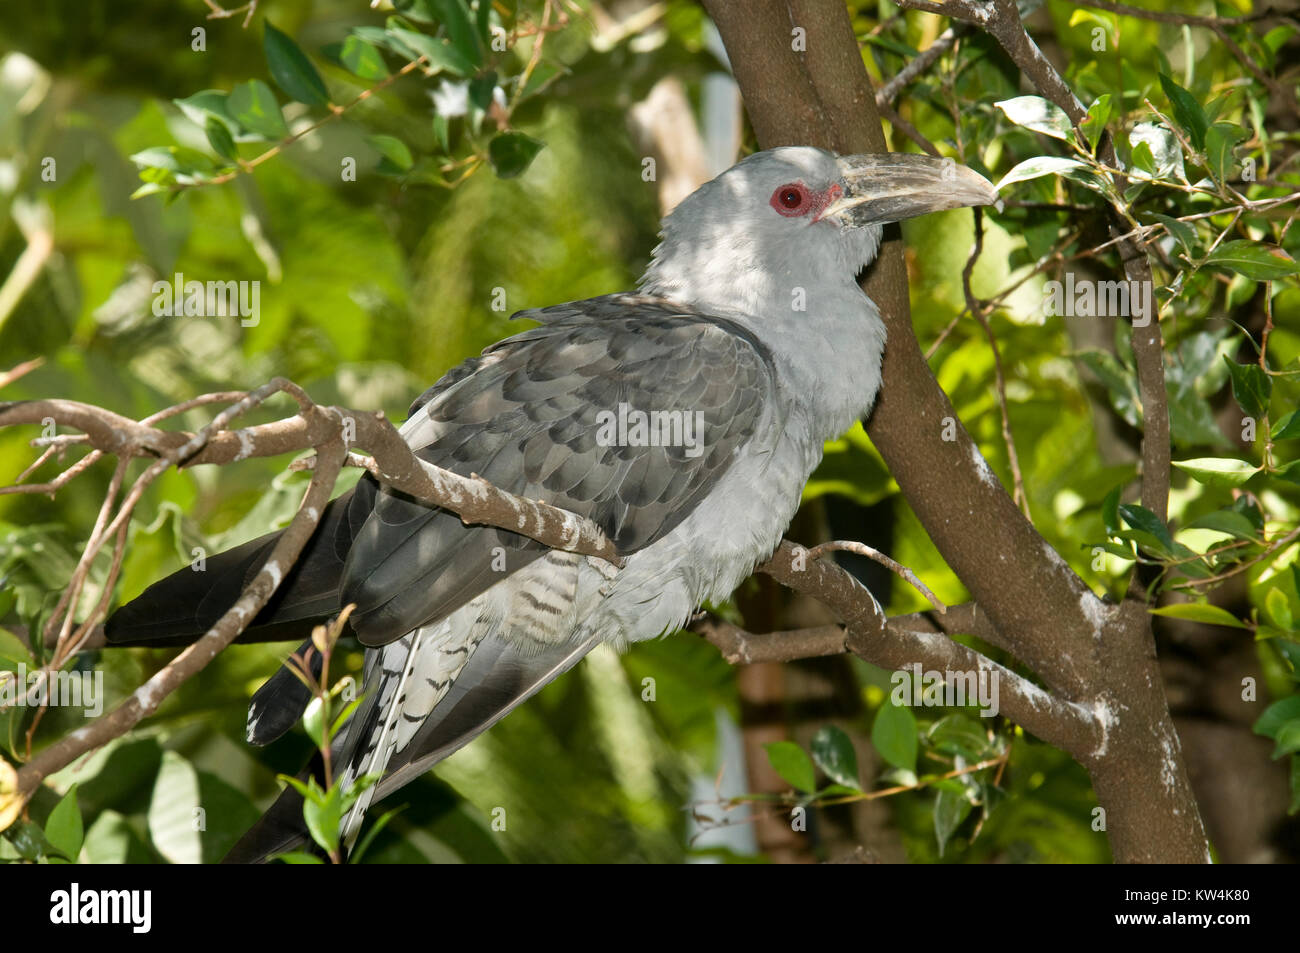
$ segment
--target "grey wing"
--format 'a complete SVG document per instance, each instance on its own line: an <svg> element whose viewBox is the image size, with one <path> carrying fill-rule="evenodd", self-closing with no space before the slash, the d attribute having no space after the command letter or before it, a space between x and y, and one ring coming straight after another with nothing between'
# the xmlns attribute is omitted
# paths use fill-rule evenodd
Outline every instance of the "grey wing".
<svg viewBox="0 0 1300 953"><path fill-rule="evenodd" d="M382 799L416 778L503 718L556 677L571 668L599 643L601 635L596 633L581 641L553 645L538 653L500 636L488 639L474 652L445 696L425 719L411 742L389 760L385 777L378 783L374 797Z"/></svg>
<svg viewBox="0 0 1300 953"><path fill-rule="evenodd" d="M504 490L553 504L596 521L623 553L635 552L673 529L709 491L774 407L775 383L770 357L764 346L736 324L719 318L683 312L658 301L628 296L609 296L527 314L549 323L497 344L429 392L402 432L421 459L464 475L475 473ZM358 604L350 623L364 645L381 646L446 616L546 553L546 547L516 533L489 527L467 527L455 515L385 490L353 543L344 569L341 604ZM620 404L637 411L685 414L701 425L699 445L638 446L599 439L604 414L619 415Z"/></svg>

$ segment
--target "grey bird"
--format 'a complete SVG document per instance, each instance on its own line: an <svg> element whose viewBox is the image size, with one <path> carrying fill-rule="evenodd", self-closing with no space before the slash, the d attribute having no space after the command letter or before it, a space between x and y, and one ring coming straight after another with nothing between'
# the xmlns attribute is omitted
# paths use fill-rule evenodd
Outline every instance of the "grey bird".
<svg viewBox="0 0 1300 953"><path fill-rule="evenodd" d="M330 505L300 561L244 635L244 640L301 638L349 603L356 604L348 628L366 648L363 702L337 743L345 784L370 771L384 774L341 820L344 843L352 844L369 803L401 787L484 731L604 641L617 647L673 632L705 601L725 599L777 547L828 441L868 414L879 388L886 327L856 278L878 253L882 225L929 212L994 203L997 194L983 177L951 161L910 154L840 156L809 147L782 147L750 156L699 188L662 221L662 241L636 290L517 313L538 326L500 342L449 372L414 403L401 433L420 459L462 474L476 473L504 490L564 508L598 523L624 557L624 567L560 551L503 529L463 525L455 514L415 502L366 478ZM231 604L276 541L273 534L210 559L207 573L180 572L161 581L113 615L106 629L111 643L173 645L195 640ZM226 859L250 863L308 843L299 794L290 787ZM283 668L254 695L248 722L249 741L265 745L295 724L309 699L302 685Z"/></svg>

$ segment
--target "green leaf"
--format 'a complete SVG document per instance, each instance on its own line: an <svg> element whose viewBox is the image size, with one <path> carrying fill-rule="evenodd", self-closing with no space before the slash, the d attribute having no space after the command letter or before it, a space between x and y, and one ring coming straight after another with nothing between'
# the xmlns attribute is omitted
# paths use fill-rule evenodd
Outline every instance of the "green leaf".
<svg viewBox="0 0 1300 953"><path fill-rule="evenodd" d="M987 730L980 720L961 713L953 713L942 718L935 722L925 734L935 750L965 758L972 762L978 760L989 751L990 745Z"/></svg>
<svg viewBox="0 0 1300 953"><path fill-rule="evenodd" d="M1201 528L1226 533L1241 539L1254 539L1257 535L1258 529L1249 517L1234 509L1220 509L1206 514L1186 524L1186 529Z"/></svg>
<svg viewBox="0 0 1300 953"><path fill-rule="evenodd" d="M1290 23L1286 23L1267 32L1262 39L1265 46L1275 54L1277 53L1290 37L1300 31L1300 27Z"/></svg>
<svg viewBox="0 0 1300 953"><path fill-rule="evenodd" d="M421 23L431 24L438 22L429 0L392 0L392 7L403 15Z"/></svg>
<svg viewBox="0 0 1300 953"><path fill-rule="evenodd" d="M21 821L10 826L3 832L3 836L23 859L34 860L43 857L49 858L58 854L58 850L48 839L37 824ZM65 858L70 861L74 858Z"/></svg>
<svg viewBox="0 0 1300 953"><path fill-rule="evenodd" d="M200 826L197 822L201 805L199 781L196 770L190 762L174 751L164 751L160 768L155 781L147 813L149 835L156 849L171 863L184 864L196 864L202 861L202 848Z"/></svg>
<svg viewBox="0 0 1300 953"><path fill-rule="evenodd" d="M459 54L475 68L483 64L483 50L466 0L424 0L433 11L437 20L444 26L451 44Z"/></svg>
<svg viewBox="0 0 1300 953"><path fill-rule="evenodd" d="M343 811L348 810L360 797L364 792L383 779L383 772L376 771L361 775L354 781L342 795L341 805Z"/></svg>
<svg viewBox="0 0 1300 953"><path fill-rule="evenodd" d="M106 809L101 811L87 830L82 850L86 863L93 864L157 864L157 856L137 833L127 818L115 810Z"/></svg>
<svg viewBox="0 0 1300 953"><path fill-rule="evenodd" d="M232 118L247 130L268 139L278 139L286 137L288 133L279 105L272 91L264 82L254 79L236 86L229 95L227 105Z"/></svg>
<svg viewBox="0 0 1300 953"><path fill-rule="evenodd" d="M323 50L325 55L342 66L358 78L375 81L388 77L390 73L379 49L359 36L349 34L341 43L331 44Z"/></svg>
<svg viewBox="0 0 1300 953"><path fill-rule="evenodd" d="M63 855L73 861L79 856L84 839L83 821L77 800L77 786L75 782L50 813L45 826L45 834L50 844Z"/></svg>
<svg viewBox="0 0 1300 953"><path fill-rule="evenodd" d="M811 742L811 752L814 760L830 779L849 788L860 789L856 754L852 741L844 731L834 725L827 725L818 730Z"/></svg>
<svg viewBox="0 0 1300 953"><path fill-rule="evenodd" d="M1080 126L1090 151L1095 151L1111 115L1112 107L1112 98L1110 93L1099 96L1089 109L1086 117Z"/></svg>
<svg viewBox="0 0 1300 953"><path fill-rule="evenodd" d="M481 113L486 111L490 108L498 79L497 74L492 70L470 79L467 89L467 99L471 108Z"/></svg>
<svg viewBox="0 0 1300 953"><path fill-rule="evenodd" d="M460 77L469 76L476 72L476 65L469 60L447 40L437 38L412 30L393 25L394 18L390 18L389 34L414 52L416 56L423 56L427 58L432 72L445 71Z"/></svg>
<svg viewBox="0 0 1300 953"><path fill-rule="evenodd" d="M1272 389L1272 382L1270 378L1258 364L1238 364L1225 355L1224 360L1227 365L1232 384L1233 395L1241 409L1250 417L1261 418L1267 411Z"/></svg>
<svg viewBox="0 0 1300 953"><path fill-rule="evenodd" d="M878 752L888 763L904 770L915 771L919 744L916 720L909 708L895 705L887 701L879 710L872 728L872 743Z"/></svg>
<svg viewBox="0 0 1300 953"><path fill-rule="evenodd" d="M1274 588L1269 590L1265 599L1265 609L1273 623L1280 629L1286 631L1292 630L1294 621L1287 595L1280 589Z"/></svg>
<svg viewBox="0 0 1300 953"><path fill-rule="evenodd" d="M1281 465L1276 469L1272 475L1276 478L1290 482L1300 484L1300 458Z"/></svg>
<svg viewBox="0 0 1300 953"><path fill-rule="evenodd" d="M1186 472L1196 481L1208 486L1217 487L1233 487L1241 485L1261 469L1246 461L1230 458L1219 458L1209 457L1182 461L1172 461L1172 465Z"/></svg>
<svg viewBox="0 0 1300 953"><path fill-rule="evenodd" d="M952 835L971 812L973 805L963 791L958 791L942 786L937 792L933 810L934 828L940 856L944 854L947 844Z"/></svg>
<svg viewBox="0 0 1300 953"><path fill-rule="evenodd" d="M1085 9L1076 9L1071 15L1068 25L1072 28L1086 22L1092 22L1103 27L1108 38L1115 37L1117 32L1117 23L1114 15L1108 12Z"/></svg>
<svg viewBox="0 0 1300 953"><path fill-rule="evenodd" d="M1204 149L1208 126L1208 122L1202 107L1188 91L1176 83L1166 74L1160 72L1159 77L1161 85L1173 108L1174 118L1187 135L1192 144L1198 151Z"/></svg>
<svg viewBox="0 0 1300 953"><path fill-rule="evenodd" d="M292 787L306 800L311 800L320 796L320 791L314 780L309 783L301 781L295 777L282 774L278 774L277 778Z"/></svg>
<svg viewBox="0 0 1300 953"><path fill-rule="evenodd" d="M1281 699L1268 707L1256 722L1252 729L1254 733L1276 740L1278 734L1285 725L1300 718L1300 694L1294 694Z"/></svg>
<svg viewBox="0 0 1300 953"><path fill-rule="evenodd" d="M227 126L216 118L209 116L205 124L204 129L209 143L217 154L226 159L233 161L237 159L237 152L233 138Z"/></svg>
<svg viewBox="0 0 1300 953"><path fill-rule="evenodd" d="M489 159L498 176L503 179L517 177L525 171L544 146L542 142L519 132L505 132L494 136L489 145Z"/></svg>
<svg viewBox="0 0 1300 953"><path fill-rule="evenodd" d="M412 26L399 18L389 17L386 28L370 26L359 26L353 27L350 34L378 48L386 49L408 61L418 58L420 54L411 46L403 41L401 34L405 32L416 32Z"/></svg>
<svg viewBox="0 0 1300 953"><path fill-rule="evenodd" d="M1171 535L1165 523L1150 510L1138 504L1121 504L1118 508L1120 515L1128 525L1153 537L1157 540L1168 550L1172 550L1174 545Z"/></svg>
<svg viewBox="0 0 1300 953"><path fill-rule="evenodd" d="M1276 745L1271 757L1276 760L1288 754L1292 754L1300 750L1300 718L1289 722L1282 726L1278 731L1275 738Z"/></svg>
<svg viewBox="0 0 1300 953"><path fill-rule="evenodd" d="M1237 273L1254 280L1272 280L1300 273L1300 266L1283 248L1245 239L1238 239L1222 243L1206 257L1203 264L1215 266L1230 274Z"/></svg>
<svg viewBox="0 0 1300 953"><path fill-rule="evenodd" d="M1292 639L1285 637L1285 634L1278 634L1274 639L1272 644L1286 662L1289 668L1289 677L1294 681L1300 681L1300 643Z"/></svg>
<svg viewBox="0 0 1300 953"><path fill-rule="evenodd" d="M324 707L319 697L313 697L304 710L302 720L305 731L316 747L320 748L325 745L324 734Z"/></svg>
<svg viewBox="0 0 1300 953"><path fill-rule="evenodd" d="M1135 146L1130 139L1131 153L1131 161L1133 166L1153 177L1157 177L1157 168L1152 148L1148 141L1138 141Z"/></svg>
<svg viewBox="0 0 1300 953"><path fill-rule="evenodd" d="M1216 182L1224 183L1230 179L1235 163L1235 146L1248 137L1247 131L1240 126L1232 123L1222 123L1216 122L1207 130L1205 150L1207 166Z"/></svg>
<svg viewBox="0 0 1300 953"><path fill-rule="evenodd" d="M270 73L277 85L291 98L311 106L323 106L329 103L328 90L312 63L294 40L278 29L269 20L265 23L264 50Z"/></svg>
<svg viewBox="0 0 1300 953"><path fill-rule="evenodd" d="M1072 124L1065 112L1045 98L1030 95L1017 97L994 103L1014 124L1063 140L1068 140L1072 129Z"/></svg>
<svg viewBox="0 0 1300 953"><path fill-rule="evenodd" d="M1217 606L1203 603L1176 603L1149 610L1151 614L1201 623L1245 629L1249 627L1227 611Z"/></svg>
<svg viewBox="0 0 1300 953"><path fill-rule="evenodd" d="M309 798L303 802L303 818L314 841L329 853L338 850L339 834L339 827L343 812L342 799L343 793L341 785L336 784L317 798Z"/></svg>
<svg viewBox="0 0 1300 953"><path fill-rule="evenodd" d="M433 131L441 152L444 156L450 152L450 132L448 119L444 116L435 113L432 120Z"/></svg>
<svg viewBox="0 0 1300 953"><path fill-rule="evenodd" d="M1265 526L1265 521L1263 513L1255 500L1243 494L1233 501L1232 507L1234 511L1242 514L1254 527L1257 534L1262 533ZM1297 588L1300 589L1300 577L1297 577Z"/></svg>
<svg viewBox="0 0 1300 953"><path fill-rule="evenodd" d="M270 861L280 861L284 863L296 865L301 864L323 864L324 862L320 857L304 852L296 851L275 854L270 857Z"/></svg>
<svg viewBox="0 0 1300 953"><path fill-rule="evenodd" d="M1136 123L1128 135L1132 161L1135 166L1158 180L1185 180L1184 161L1181 144L1170 130L1157 123Z"/></svg>
<svg viewBox="0 0 1300 953"><path fill-rule="evenodd" d="M783 779L798 791L812 794L816 789L814 764L806 752L797 743L786 741L764 744L770 764Z"/></svg>
<svg viewBox="0 0 1300 953"><path fill-rule="evenodd" d="M179 146L150 147L130 156L131 161L143 169L153 168L188 176L215 172L215 166L209 157L199 151Z"/></svg>
<svg viewBox="0 0 1300 953"><path fill-rule="evenodd" d="M406 144L396 137L381 134L369 136L367 140L383 157L379 167L379 171L391 174L409 171L414 163L412 154Z"/></svg>
<svg viewBox="0 0 1300 953"><path fill-rule="evenodd" d="M189 120L199 127L206 129L209 120L215 120L225 126L236 142L253 140L258 137L249 134L230 114L228 105L229 93L219 90L204 90L185 98L172 100Z"/></svg>
<svg viewBox="0 0 1300 953"><path fill-rule="evenodd" d="M1119 521L1118 509L1119 497L1122 486L1115 486L1102 501L1101 512L1104 527L1109 538L1116 536L1122 528Z"/></svg>
<svg viewBox="0 0 1300 953"><path fill-rule="evenodd" d="M478 36L485 47L490 46L491 34L491 20L492 4L491 0L477 0L475 23Z"/></svg>
<svg viewBox="0 0 1300 953"><path fill-rule="evenodd" d="M1040 156L1023 161L1011 169L996 185L995 189L999 191L1008 185L1049 175L1063 175L1097 191L1103 191L1102 183L1084 162L1070 158L1051 156Z"/></svg>
<svg viewBox="0 0 1300 953"><path fill-rule="evenodd" d="M1271 433L1272 439L1277 440L1300 438L1300 409L1286 415L1273 426Z"/></svg>
<svg viewBox="0 0 1300 953"><path fill-rule="evenodd" d="M1181 246L1188 259L1193 259L1199 256L1195 229L1188 223L1163 214L1154 214L1153 217L1159 222L1164 225L1170 234Z"/></svg>

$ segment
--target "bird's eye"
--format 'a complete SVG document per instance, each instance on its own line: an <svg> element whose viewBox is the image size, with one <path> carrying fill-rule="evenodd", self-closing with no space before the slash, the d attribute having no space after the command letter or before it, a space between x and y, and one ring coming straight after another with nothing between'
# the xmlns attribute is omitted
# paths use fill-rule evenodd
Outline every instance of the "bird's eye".
<svg viewBox="0 0 1300 953"><path fill-rule="evenodd" d="M773 194L770 203L777 212L787 217L801 215L808 211L810 204L810 195L807 188L800 183L791 183L778 187Z"/></svg>

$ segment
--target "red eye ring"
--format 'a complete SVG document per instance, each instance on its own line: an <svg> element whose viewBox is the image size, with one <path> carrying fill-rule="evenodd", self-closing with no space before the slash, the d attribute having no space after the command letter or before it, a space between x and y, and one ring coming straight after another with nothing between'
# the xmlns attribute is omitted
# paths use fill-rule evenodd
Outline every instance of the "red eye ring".
<svg viewBox="0 0 1300 953"><path fill-rule="evenodd" d="M770 200L770 205L780 214L787 217L799 216L807 213L811 207L811 196L806 186L798 182L782 185L775 190Z"/></svg>

